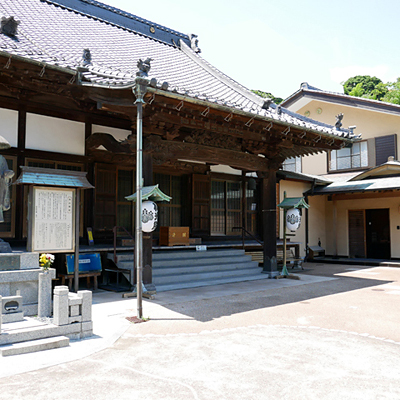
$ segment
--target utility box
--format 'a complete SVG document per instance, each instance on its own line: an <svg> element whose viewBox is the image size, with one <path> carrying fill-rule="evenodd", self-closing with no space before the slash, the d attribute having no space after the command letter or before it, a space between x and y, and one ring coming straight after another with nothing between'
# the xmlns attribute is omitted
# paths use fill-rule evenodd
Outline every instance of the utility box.
<svg viewBox="0 0 400 400"><path fill-rule="evenodd" d="M320 246L309 246L309 250L308 259L311 260L315 260L316 258L320 258L325 256L325 249L324 249Z"/></svg>

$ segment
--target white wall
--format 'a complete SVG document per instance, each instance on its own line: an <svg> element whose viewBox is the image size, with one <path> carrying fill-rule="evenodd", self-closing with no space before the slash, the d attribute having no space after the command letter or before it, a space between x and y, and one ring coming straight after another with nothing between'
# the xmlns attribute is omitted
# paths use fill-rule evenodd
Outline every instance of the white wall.
<svg viewBox="0 0 400 400"><path fill-rule="evenodd" d="M242 171L229 167L231 166L221 165L211 165L210 168L211 172L220 173L222 173L234 175L241 175L242 173Z"/></svg>
<svg viewBox="0 0 400 400"><path fill-rule="evenodd" d="M302 156L302 173L306 174L317 175L322 175L327 174L327 152L317 154L308 156Z"/></svg>
<svg viewBox="0 0 400 400"><path fill-rule="evenodd" d="M116 140L121 141L126 139L129 134L133 133L129 130L127 130L116 128L98 125L92 125L92 134L95 133L106 133L112 135Z"/></svg>
<svg viewBox="0 0 400 400"><path fill-rule="evenodd" d="M31 149L71 154L80 155L85 155L85 124L80 122L73 121L57 118L28 113L26 125L26 148Z"/></svg>
<svg viewBox="0 0 400 400"><path fill-rule="evenodd" d="M8 141L12 147L17 147L18 137L18 112L14 110L11 110L0 108L0 135L4 137Z"/></svg>

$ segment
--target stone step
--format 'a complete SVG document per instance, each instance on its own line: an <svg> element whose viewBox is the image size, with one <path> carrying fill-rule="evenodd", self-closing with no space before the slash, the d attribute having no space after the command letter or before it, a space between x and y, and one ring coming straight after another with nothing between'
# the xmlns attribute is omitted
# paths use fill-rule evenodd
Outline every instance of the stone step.
<svg viewBox="0 0 400 400"><path fill-rule="evenodd" d="M156 286L157 292L161 292L175 290L194 288L199 287L212 286L216 285L232 283L250 281L265 279L268 279L268 274L258 273L245 276L235 277L228 277L210 280L197 281L187 282L178 282L166 284L160 284Z"/></svg>
<svg viewBox="0 0 400 400"><path fill-rule="evenodd" d="M31 353L40 351L47 350L69 346L69 338L65 336L58 336L54 337L24 342L7 345L0 347L0 352L3 357L7 356Z"/></svg>
<svg viewBox="0 0 400 400"><path fill-rule="evenodd" d="M213 249L212 250L202 251L165 251L153 253L153 260L164 260L181 259L183 258L188 259L211 258L223 257L232 256L238 256L246 254L243 249L223 249L219 250Z"/></svg>
<svg viewBox="0 0 400 400"><path fill-rule="evenodd" d="M216 250L212 250L202 251L184 250L170 251L171 250L165 251L153 252L152 257L154 261L166 260L179 259L192 259L221 257L232 256L239 256L245 254L243 249L228 249ZM128 253L117 253L117 262L126 261L133 261L133 252ZM107 258L113 260L113 253L108 253Z"/></svg>
<svg viewBox="0 0 400 400"><path fill-rule="evenodd" d="M159 276L153 274L153 282L156 286L160 284L164 284L176 282L189 282L209 280L210 281L217 279L250 275L257 274L261 275L262 270L258 266L254 267L250 267L242 266L244 267L239 269L219 270L211 270L203 272L195 272L183 274L178 273L174 274L170 274Z"/></svg>
<svg viewBox="0 0 400 400"><path fill-rule="evenodd" d="M179 266L174 266L159 268L153 268L153 277L158 277L165 276L173 274L194 274L206 272L211 274L217 272L229 271L238 270L247 270L255 268L258 268L258 263L250 260L240 261L234 261L226 260L226 262L206 264L199 265L193 264L188 264Z"/></svg>

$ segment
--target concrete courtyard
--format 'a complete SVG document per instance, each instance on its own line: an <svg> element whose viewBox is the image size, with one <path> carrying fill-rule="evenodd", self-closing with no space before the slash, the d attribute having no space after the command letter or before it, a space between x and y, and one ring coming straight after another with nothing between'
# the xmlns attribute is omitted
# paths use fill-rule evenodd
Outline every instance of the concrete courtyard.
<svg viewBox="0 0 400 400"><path fill-rule="evenodd" d="M136 299L121 299L121 294L100 291L94 294L93 316L95 337L71 344L68 348L0 359L0 399L188 399L381 399L400 399L400 268L354 266L310 263L305 265L305 271L294 272L302 279L264 280L160 293L152 300L145 300L143 304L144 316L150 318L146 323L130 324L125 317L136 316Z"/></svg>

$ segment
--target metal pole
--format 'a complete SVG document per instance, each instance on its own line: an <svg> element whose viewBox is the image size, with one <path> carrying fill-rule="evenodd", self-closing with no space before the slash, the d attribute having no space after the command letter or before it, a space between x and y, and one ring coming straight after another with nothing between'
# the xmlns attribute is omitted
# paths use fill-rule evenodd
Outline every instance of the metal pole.
<svg viewBox="0 0 400 400"><path fill-rule="evenodd" d="M74 267L74 289L76 293L78 292L79 288L79 248L80 214L80 191L77 187L75 197L75 244Z"/></svg>
<svg viewBox="0 0 400 400"><path fill-rule="evenodd" d="M283 267L281 275L286 276L288 275L288 272L286 264L287 262L286 247L287 243L286 230L286 222L287 210L288 209L284 208L283 228Z"/></svg>
<svg viewBox="0 0 400 400"><path fill-rule="evenodd" d="M136 223L135 240L135 264L137 275L136 289L137 297L137 317L142 319L142 279L143 257L143 244L142 221L141 211L142 207L142 129L142 100L138 96L136 102L137 106L137 129L136 136L137 134L136 155L136 206L135 219Z"/></svg>

